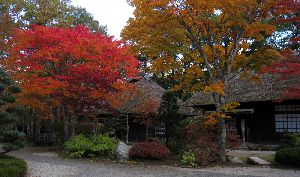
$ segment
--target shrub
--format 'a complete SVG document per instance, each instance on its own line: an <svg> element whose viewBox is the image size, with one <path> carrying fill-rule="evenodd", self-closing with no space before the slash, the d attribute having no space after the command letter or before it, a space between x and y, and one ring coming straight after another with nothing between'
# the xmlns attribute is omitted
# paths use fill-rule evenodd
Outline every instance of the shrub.
<svg viewBox="0 0 300 177"><path fill-rule="evenodd" d="M196 165L196 159L195 154L191 151L187 151L189 152L184 152L182 155L181 160L181 164L184 165L195 167Z"/></svg>
<svg viewBox="0 0 300 177"><path fill-rule="evenodd" d="M241 139L239 134L238 136L238 132L235 130L234 130L227 128L226 131L226 144L227 148L237 148L241 146L242 144L242 139Z"/></svg>
<svg viewBox="0 0 300 177"><path fill-rule="evenodd" d="M194 153L196 157L196 163L199 165L207 165L215 162L219 160L219 153L218 144L217 140L218 130L216 127L208 125L205 124L206 120L206 116L199 116L201 117L193 118L191 119L186 127L186 131L187 149L194 152Z"/></svg>
<svg viewBox="0 0 300 177"><path fill-rule="evenodd" d="M71 157L75 157L79 158L85 156L93 157L97 156L112 157L115 151L116 147L117 141L111 138L107 135L97 135L90 138L85 137L85 136L81 134L77 136L64 143L64 149L67 156Z"/></svg>
<svg viewBox="0 0 300 177"><path fill-rule="evenodd" d="M90 151L92 144L89 138L85 137L85 136L81 134L73 138L64 143L64 149L67 156L71 157L75 157L79 158L85 155Z"/></svg>
<svg viewBox="0 0 300 177"><path fill-rule="evenodd" d="M92 154L111 157L114 155L116 149L117 141L111 138L108 135L102 134L95 136L91 138L92 142L91 151Z"/></svg>
<svg viewBox="0 0 300 177"><path fill-rule="evenodd" d="M0 176L3 177L25 177L27 172L27 163L23 160L8 156L4 155L0 155Z"/></svg>
<svg viewBox="0 0 300 177"><path fill-rule="evenodd" d="M15 145L8 143L10 144L7 144L3 145L3 150L6 152L14 151L19 149L19 146Z"/></svg>
<svg viewBox="0 0 300 177"><path fill-rule="evenodd" d="M152 142L145 142L137 143L132 146L129 151L129 156L132 158L137 158L154 159L161 159L166 157L170 154L170 150L163 144L158 141L154 141Z"/></svg>
<svg viewBox="0 0 300 177"><path fill-rule="evenodd" d="M17 130L8 130L3 132L3 141L7 143L13 144L19 147L19 148L23 148L25 144L26 140L26 135L24 133Z"/></svg>
<svg viewBox="0 0 300 177"><path fill-rule="evenodd" d="M26 142L26 137L24 133L16 130L9 130L2 132L2 136L1 141L5 143L3 147L4 151L7 152L13 151L24 147Z"/></svg>
<svg viewBox="0 0 300 177"><path fill-rule="evenodd" d="M206 133L205 136L200 137L196 140L195 144L189 146L194 151L196 156L196 160L197 164L202 165L208 165L215 162L219 160L219 152L218 145L216 139L217 139L215 134L210 133Z"/></svg>
<svg viewBox="0 0 300 177"><path fill-rule="evenodd" d="M300 147L291 147L293 148L288 148L282 149L276 152L275 156L275 160L280 163L288 165L292 165L300 167Z"/></svg>
<svg viewBox="0 0 300 177"><path fill-rule="evenodd" d="M300 146L300 133L285 133L281 139L280 142L280 146L279 144L278 150L291 147L295 147Z"/></svg>

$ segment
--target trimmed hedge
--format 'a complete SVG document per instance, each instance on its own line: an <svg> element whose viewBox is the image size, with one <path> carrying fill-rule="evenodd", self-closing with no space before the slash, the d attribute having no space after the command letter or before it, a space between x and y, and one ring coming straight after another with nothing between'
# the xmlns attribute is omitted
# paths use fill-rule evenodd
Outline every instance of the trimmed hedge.
<svg viewBox="0 0 300 177"><path fill-rule="evenodd" d="M145 142L137 143L132 146L129 151L129 156L132 158L136 158L153 159L161 159L167 157L169 154L170 156L170 150L163 144L157 141L152 141L154 142Z"/></svg>
<svg viewBox="0 0 300 177"><path fill-rule="evenodd" d="M15 158L10 156L4 155L0 155L0 176L3 177L25 177L27 173L27 164L24 160Z"/></svg>
<svg viewBox="0 0 300 177"><path fill-rule="evenodd" d="M300 167L300 147L291 147L293 148L288 148L282 149L276 152L275 156L275 160L280 163L286 165L291 165Z"/></svg>

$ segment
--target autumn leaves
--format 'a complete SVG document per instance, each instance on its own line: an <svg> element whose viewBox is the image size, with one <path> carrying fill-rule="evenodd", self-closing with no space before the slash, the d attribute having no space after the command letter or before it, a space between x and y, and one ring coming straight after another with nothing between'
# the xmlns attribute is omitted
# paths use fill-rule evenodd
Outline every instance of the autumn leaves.
<svg viewBox="0 0 300 177"><path fill-rule="evenodd" d="M10 57L5 62L6 69L10 72L21 86L23 91L19 96L19 102L37 110L42 114L47 113L51 114L51 109L58 105L63 105L77 114L82 114L86 115L94 113L95 109L106 104L106 96L112 92L117 92L121 84L125 88L127 83L131 78L136 78L137 70L139 63L134 56L130 54L127 47L122 45L120 41L115 41L111 38L99 33L93 33L86 28L81 26L72 29L56 28L52 28L40 26L33 26L28 30L18 29L13 37L12 43L14 44L10 53Z"/></svg>

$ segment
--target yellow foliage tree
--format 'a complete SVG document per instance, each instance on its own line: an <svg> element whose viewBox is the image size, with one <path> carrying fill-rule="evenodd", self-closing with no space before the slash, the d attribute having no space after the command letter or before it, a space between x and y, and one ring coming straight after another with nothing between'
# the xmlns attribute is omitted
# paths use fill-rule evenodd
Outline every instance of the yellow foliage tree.
<svg viewBox="0 0 300 177"><path fill-rule="evenodd" d="M226 134L225 117L225 108L228 103L224 96L227 92L226 87L229 80L235 77L240 77L251 71L258 71L260 67L270 63L281 55L270 47L265 47L256 51L248 52L250 50L250 45L265 38L273 33L276 28L272 25L267 23L268 19L272 17L272 11L274 8L277 0L168 0L129 0L130 4L135 7L134 18L130 19L128 24L122 32L123 39L132 45L135 53L146 55L149 63L150 69L154 74L163 72L168 75L172 74L181 82L175 87L183 89L187 92L204 90L207 93L212 95L216 109L216 113L212 115L220 128L219 145L221 154L220 159L225 161Z"/></svg>

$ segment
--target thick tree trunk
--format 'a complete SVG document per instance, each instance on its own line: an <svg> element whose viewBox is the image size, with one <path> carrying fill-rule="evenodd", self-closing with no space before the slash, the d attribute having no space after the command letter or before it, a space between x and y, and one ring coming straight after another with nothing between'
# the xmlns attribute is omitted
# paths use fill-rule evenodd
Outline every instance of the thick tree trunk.
<svg viewBox="0 0 300 177"><path fill-rule="evenodd" d="M218 141L219 150L220 160L223 162L227 161L226 160L225 152L226 148L226 123L224 118L219 118L218 121L219 132ZM214 97L216 109L217 112L222 112L222 108L225 104L225 99L223 95L215 94Z"/></svg>
<svg viewBox="0 0 300 177"><path fill-rule="evenodd" d="M225 152L226 148L226 124L224 119L219 119L219 122L218 122L220 129L219 142L220 156L220 160L223 162L227 161L226 160Z"/></svg>

